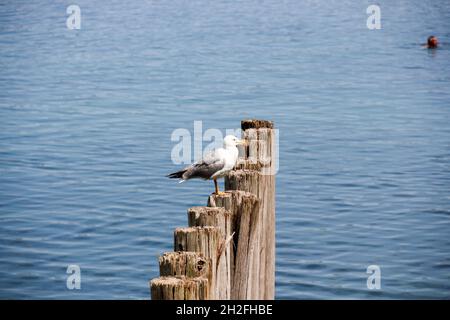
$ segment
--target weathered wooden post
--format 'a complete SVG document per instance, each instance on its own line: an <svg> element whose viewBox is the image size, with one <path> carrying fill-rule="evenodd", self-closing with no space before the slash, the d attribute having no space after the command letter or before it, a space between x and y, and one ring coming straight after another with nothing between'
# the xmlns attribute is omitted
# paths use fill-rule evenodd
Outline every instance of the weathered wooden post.
<svg viewBox="0 0 450 320"><path fill-rule="evenodd" d="M242 194L239 198L238 193L231 193L231 196L211 195L209 201L210 206L222 206L233 212L233 216L239 217L238 222L234 229L239 235L235 240L237 244L235 267L239 265L240 271L234 273L232 295L232 299L274 299L275 277L275 175L277 170L276 137L272 122L260 120L243 120L241 124L244 139L248 142L244 157L237 166L236 170L229 173L225 180L225 190L239 190L255 196L258 201L246 206L245 204L253 201L246 199L243 207L239 208L238 203L242 203ZM249 227L244 236L250 240L247 249L241 241L241 229ZM242 267L248 271L242 275ZM251 222L249 226L246 225L249 218ZM240 248L245 251L239 253Z"/></svg>
<svg viewBox="0 0 450 320"><path fill-rule="evenodd" d="M173 276L188 277L192 278L201 277L209 277L208 273L209 273L211 261L202 254L197 252L168 252L159 257L160 272L160 276L164 276L168 277Z"/></svg>
<svg viewBox="0 0 450 320"><path fill-rule="evenodd" d="M198 252L169 252L164 254L159 258L160 270L160 277L151 281L151 291L152 299L157 300L202 300L209 299L210 292L209 291L208 280L211 261Z"/></svg>
<svg viewBox="0 0 450 320"><path fill-rule="evenodd" d="M235 300L256 299L256 293L252 292L258 286L254 285L259 282L259 254L258 247L259 217L260 201L254 194L241 191L228 191L223 195L211 195L207 204L213 207L224 207L232 213L232 229L235 235L233 238L233 247L231 263L231 299Z"/></svg>
<svg viewBox="0 0 450 320"><path fill-rule="evenodd" d="M152 280L150 285L151 289L151 296L153 300L208 300L209 298L208 280L202 277L196 278L170 277L161 277Z"/></svg>
<svg viewBox="0 0 450 320"><path fill-rule="evenodd" d="M229 300L231 297L231 242L233 235L231 228L231 213L223 208L193 207L188 210L188 223L190 227L214 227L218 229L220 233L218 243L217 241L215 256L211 252L209 256L214 260L212 267L213 268L212 273L214 276L211 285L214 289L214 299Z"/></svg>
<svg viewBox="0 0 450 320"><path fill-rule="evenodd" d="M208 200L208 207L193 207L188 210L188 228L176 228L174 235L174 252L166 253L160 257L160 278L154 279L150 282L152 299L274 299L275 269L275 176L277 165L275 134L272 122L260 120L243 120L241 124L244 139L248 142L244 156L233 171L229 173L225 180L226 193L218 195L212 194Z"/></svg>

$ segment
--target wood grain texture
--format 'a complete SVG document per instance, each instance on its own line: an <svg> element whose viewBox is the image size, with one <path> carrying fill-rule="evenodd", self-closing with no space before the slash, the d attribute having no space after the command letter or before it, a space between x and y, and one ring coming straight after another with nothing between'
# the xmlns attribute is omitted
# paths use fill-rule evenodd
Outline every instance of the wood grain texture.
<svg viewBox="0 0 450 320"><path fill-rule="evenodd" d="M160 277L150 281L151 295L152 300L207 300L210 298L209 291L208 279L201 277L197 278L175 277Z"/></svg>
<svg viewBox="0 0 450 320"><path fill-rule="evenodd" d="M199 277L204 277L208 278L208 274L210 270L211 261L200 253L196 252L182 252L169 252L165 253L159 257L160 276L173 276L182 277L182 276L194 278Z"/></svg>
<svg viewBox="0 0 450 320"><path fill-rule="evenodd" d="M228 276L228 271L224 269L226 265L219 260L221 247L223 246L224 240L220 228L214 227L206 226L204 227L199 227L177 228L174 234L174 242L175 250L184 251L190 251L199 252L211 260L211 271L208 279L210 287L210 299L229 299L229 290L226 285L229 281Z"/></svg>
<svg viewBox="0 0 450 320"><path fill-rule="evenodd" d="M232 232L236 233L233 239L233 246L234 252L231 272L232 276L231 287L231 299L246 300L259 298L259 271L260 267L259 250L259 245L258 241L261 228L258 228L260 216L259 204L260 202L256 196L250 193L241 191L228 191L224 194L218 195L210 195L208 205L212 207L221 207L225 208L231 212L232 220Z"/></svg>
<svg viewBox="0 0 450 320"><path fill-rule="evenodd" d="M216 288L217 298L227 300L231 299L231 281L232 277L231 270L232 256L233 252L231 246L231 241L234 234L231 229L231 213L223 208L199 207L193 207L188 210L188 223L190 227L206 227L210 226L218 228L221 234L217 255L217 261L215 261L217 273L217 281L221 281Z"/></svg>

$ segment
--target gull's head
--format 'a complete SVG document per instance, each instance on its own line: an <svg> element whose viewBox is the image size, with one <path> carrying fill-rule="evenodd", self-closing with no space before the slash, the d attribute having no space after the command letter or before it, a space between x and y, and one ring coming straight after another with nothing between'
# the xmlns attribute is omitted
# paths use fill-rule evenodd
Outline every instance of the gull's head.
<svg viewBox="0 0 450 320"><path fill-rule="evenodd" d="M245 144L245 141L239 139L233 135L227 135L224 139L224 146L225 148L230 147L236 147L237 145L241 145Z"/></svg>

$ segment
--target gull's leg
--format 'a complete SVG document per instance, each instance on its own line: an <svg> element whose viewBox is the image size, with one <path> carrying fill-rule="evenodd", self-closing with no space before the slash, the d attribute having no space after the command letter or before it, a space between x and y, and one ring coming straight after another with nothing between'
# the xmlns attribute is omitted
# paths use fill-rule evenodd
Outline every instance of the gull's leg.
<svg viewBox="0 0 450 320"><path fill-rule="evenodd" d="M219 189L218 184L216 178L213 178L214 183L215 187L215 194L218 195L219 193Z"/></svg>
<svg viewBox="0 0 450 320"><path fill-rule="evenodd" d="M226 193L224 192L220 192L218 183L216 178L213 178L215 186L215 194L218 195L222 195Z"/></svg>

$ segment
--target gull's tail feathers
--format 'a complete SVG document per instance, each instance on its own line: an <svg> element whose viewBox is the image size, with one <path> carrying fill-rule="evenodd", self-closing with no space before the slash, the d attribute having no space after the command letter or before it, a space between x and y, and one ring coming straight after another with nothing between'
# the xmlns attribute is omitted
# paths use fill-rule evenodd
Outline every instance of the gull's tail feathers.
<svg viewBox="0 0 450 320"><path fill-rule="evenodd" d="M172 179L180 178L182 179L183 174L188 170L179 170L181 171L174 172L167 175L165 176ZM183 180L181 181L179 182L181 182L185 181Z"/></svg>

